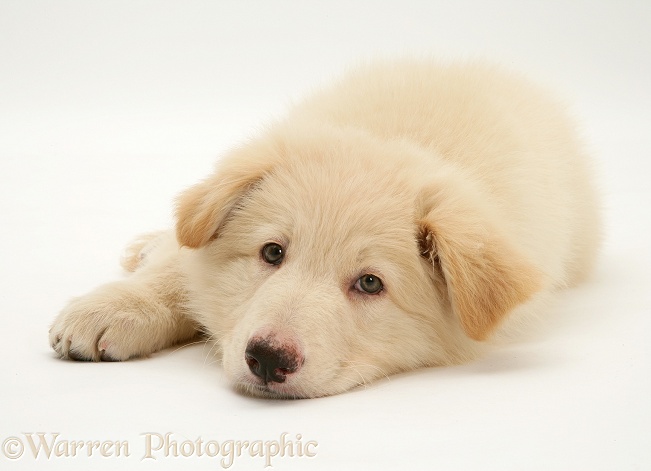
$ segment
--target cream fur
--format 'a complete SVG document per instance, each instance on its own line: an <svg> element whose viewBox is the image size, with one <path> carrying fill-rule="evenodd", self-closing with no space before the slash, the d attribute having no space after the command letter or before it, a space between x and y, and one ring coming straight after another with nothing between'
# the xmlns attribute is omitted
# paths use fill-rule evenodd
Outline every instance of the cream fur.
<svg viewBox="0 0 651 471"><path fill-rule="evenodd" d="M182 194L178 202L176 233L155 234L135 243L122 264L134 274L71 302L57 318L50 332L51 345L63 357L93 360L120 360L145 355L205 332L218 347L226 374L238 388L253 394L280 397L314 397L338 393L383 376L420 367L458 363L474 358L506 318L536 314L552 292L583 279L593 266L599 242L599 218L587 160L562 109L528 81L486 65L442 65L405 61L361 67L292 108L284 119L221 159L214 174ZM292 368L276 369L285 380L266 382L254 375L249 349L258 339L289 356ZM270 241L284 247L285 259L275 267L261 259L261 248ZM385 288L378 294L364 294L354 287L365 273L381 278Z"/></svg>

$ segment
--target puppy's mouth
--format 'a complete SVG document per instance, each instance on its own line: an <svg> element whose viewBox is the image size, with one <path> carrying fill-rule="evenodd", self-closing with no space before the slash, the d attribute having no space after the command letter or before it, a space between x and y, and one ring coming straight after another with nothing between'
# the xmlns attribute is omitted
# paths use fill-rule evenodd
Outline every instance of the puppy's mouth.
<svg viewBox="0 0 651 471"><path fill-rule="evenodd" d="M235 388L239 391L247 395L255 397L260 397L268 399L290 400L295 399L305 399L309 397L284 386L278 388L278 385L264 384L255 384L248 381L242 381L235 384Z"/></svg>

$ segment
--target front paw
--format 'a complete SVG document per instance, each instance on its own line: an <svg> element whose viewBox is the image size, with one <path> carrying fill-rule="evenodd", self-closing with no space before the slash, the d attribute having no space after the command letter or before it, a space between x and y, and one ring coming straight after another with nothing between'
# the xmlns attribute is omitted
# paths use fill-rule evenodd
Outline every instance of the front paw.
<svg viewBox="0 0 651 471"><path fill-rule="evenodd" d="M52 348L63 358L82 361L122 361L130 358L147 355L166 346L164 341L159 338L161 334L161 324L169 314L169 310L145 291L122 282L104 286L85 296L72 300L57 317L50 330L49 337Z"/></svg>

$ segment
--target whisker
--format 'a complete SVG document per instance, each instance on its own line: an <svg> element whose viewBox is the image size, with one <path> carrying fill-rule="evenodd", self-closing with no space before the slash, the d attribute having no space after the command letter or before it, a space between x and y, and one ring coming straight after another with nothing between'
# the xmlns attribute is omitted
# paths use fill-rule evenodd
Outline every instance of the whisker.
<svg viewBox="0 0 651 471"><path fill-rule="evenodd" d="M198 340L196 341L190 342L179 345L173 351L172 349L172 353L176 352L182 349L190 346L195 345L202 343L205 343L205 340Z"/></svg>
<svg viewBox="0 0 651 471"><path fill-rule="evenodd" d="M219 361L218 360L208 361L211 357L213 358L217 356L217 351L220 347L222 335L218 338L216 334L211 333L206 340L206 345L210 344L210 348L204 357L204 367L209 366ZM204 351L205 353L205 346Z"/></svg>
<svg viewBox="0 0 651 471"><path fill-rule="evenodd" d="M347 361L348 366L344 366L344 368L366 367L374 370L380 373L380 375L387 379L391 380L390 375L389 375L381 368L375 365L360 362L352 361Z"/></svg>

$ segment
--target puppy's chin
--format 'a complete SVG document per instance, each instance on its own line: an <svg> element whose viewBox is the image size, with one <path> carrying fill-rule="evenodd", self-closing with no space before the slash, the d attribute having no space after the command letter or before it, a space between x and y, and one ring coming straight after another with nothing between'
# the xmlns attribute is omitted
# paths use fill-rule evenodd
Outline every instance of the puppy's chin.
<svg viewBox="0 0 651 471"><path fill-rule="evenodd" d="M319 396L307 395L293 391L289 388L278 389L264 385L259 385L244 381L243 382L239 382L234 385L235 389L239 392L249 396L268 399L288 400L305 399L313 398Z"/></svg>
<svg viewBox="0 0 651 471"><path fill-rule="evenodd" d="M318 386L313 384L309 386L302 382L297 377L285 383L276 383L264 384L255 380L246 374L231 383L233 388L238 392L253 397L269 399L289 400L317 398L339 394L359 386L359 384L353 382L349 384L345 382L338 381L329 385L325 384Z"/></svg>

